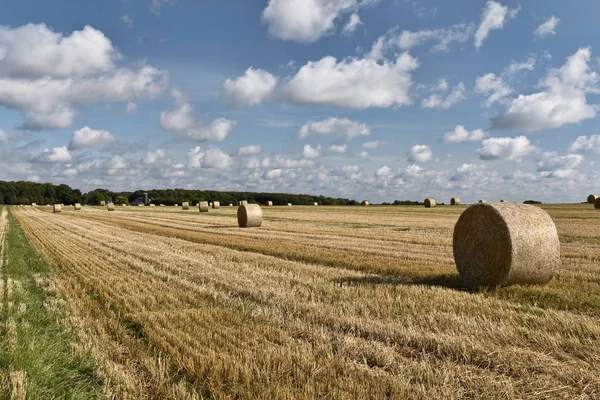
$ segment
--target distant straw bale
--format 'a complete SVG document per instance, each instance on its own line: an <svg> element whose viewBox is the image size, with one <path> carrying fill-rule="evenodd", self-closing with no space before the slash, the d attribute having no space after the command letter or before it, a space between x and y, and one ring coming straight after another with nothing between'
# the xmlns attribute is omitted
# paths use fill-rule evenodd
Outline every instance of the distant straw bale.
<svg viewBox="0 0 600 400"><path fill-rule="evenodd" d="M271 207L272 205L273 207L273 202L271 201L267 201L267 206Z"/></svg>
<svg viewBox="0 0 600 400"><path fill-rule="evenodd" d="M587 199L587 202L591 204L595 204L596 199L600 196L598 196L593 194L590 194Z"/></svg>
<svg viewBox="0 0 600 400"><path fill-rule="evenodd" d="M361 203L361 205L366 206L370 206L370 202L367 200L363 200Z"/></svg>
<svg viewBox="0 0 600 400"><path fill-rule="evenodd" d="M486 202L484 199L480 199L478 202L478 203L483 204L487 203Z"/></svg>
<svg viewBox="0 0 600 400"><path fill-rule="evenodd" d="M238 207L237 213L238 223L239 227L260 227L262 223L262 210L258 204L243 204Z"/></svg>
<svg viewBox="0 0 600 400"><path fill-rule="evenodd" d="M455 226L453 237L453 249L455 262L460 275L467 287L493 286L517 284L538 284L547 283L558 271L560 264L560 243L554 222L544 210L536 206L505 202L506 203L476 204L471 206L464 211Z"/></svg>
<svg viewBox="0 0 600 400"><path fill-rule="evenodd" d="M61 213L62 209L62 205L60 204L55 204L53 207L53 213Z"/></svg>
<svg viewBox="0 0 600 400"><path fill-rule="evenodd" d="M106 206L106 202L103 200L101 201L100 202L100 206Z"/></svg>
<svg viewBox="0 0 600 400"><path fill-rule="evenodd" d="M185 210L189 210L189 202L183 202L182 205L182 209Z"/></svg>
<svg viewBox="0 0 600 400"><path fill-rule="evenodd" d="M452 198L451 199L450 204L453 205L460 205L461 201L460 198L454 197Z"/></svg>
<svg viewBox="0 0 600 400"><path fill-rule="evenodd" d="M107 211L114 211L115 209L114 203L110 202L109 202L106 207L107 207Z"/></svg>
<svg viewBox="0 0 600 400"><path fill-rule="evenodd" d="M75 211L78 211L82 209L81 204L79 203L75 203L74 208Z"/></svg>
<svg viewBox="0 0 600 400"><path fill-rule="evenodd" d="M212 206L213 209L219 209L220 207L220 202L218 201L213 201Z"/></svg>
<svg viewBox="0 0 600 400"><path fill-rule="evenodd" d="M207 201L203 201L199 202L199 212L209 212L209 205Z"/></svg>
<svg viewBox="0 0 600 400"><path fill-rule="evenodd" d="M314 204L314 206L318 206L318 202L314 202L313 206Z"/></svg>
<svg viewBox="0 0 600 400"><path fill-rule="evenodd" d="M292 206L292 203L287 203L287 206L290 207Z"/></svg>
<svg viewBox="0 0 600 400"><path fill-rule="evenodd" d="M427 208L431 208L436 207L437 204L435 199L433 198L426 198L424 201L424 206Z"/></svg>
<svg viewBox="0 0 600 400"><path fill-rule="evenodd" d="M599 197L597 198L596 199L594 204L594 208L596 209L600 209L600 197Z"/></svg>

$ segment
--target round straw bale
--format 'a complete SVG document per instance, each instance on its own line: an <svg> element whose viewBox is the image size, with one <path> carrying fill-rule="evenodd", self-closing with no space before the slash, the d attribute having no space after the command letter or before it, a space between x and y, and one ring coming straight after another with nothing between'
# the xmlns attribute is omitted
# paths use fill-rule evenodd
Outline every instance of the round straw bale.
<svg viewBox="0 0 600 400"><path fill-rule="evenodd" d="M229 203L229 206L232 207L233 207L233 203Z"/></svg>
<svg viewBox="0 0 600 400"><path fill-rule="evenodd" d="M292 206L292 203L287 203L287 206L290 207Z"/></svg>
<svg viewBox="0 0 600 400"><path fill-rule="evenodd" d="M314 202L314 206L318 206L318 202Z"/></svg>
<svg viewBox="0 0 600 400"><path fill-rule="evenodd" d="M460 205L461 201L460 198L454 197L452 198L451 199L450 204L453 205Z"/></svg>
<svg viewBox="0 0 600 400"><path fill-rule="evenodd" d="M240 200L239 203L240 205L244 204L248 204L248 201L246 200Z"/></svg>
<svg viewBox="0 0 600 400"><path fill-rule="evenodd" d="M507 202L503 199L501 199L500 202L505 203L503 202Z"/></svg>
<svg viewBox="0 0 600 400"><path fill-rule="evenodd" d="M508 202L504 203L476 204L471 206L464 211L456 223L453 236L453 250L455 262L459 273L467 287L493 286L517 284L537 284L548 283L557 272L560 264L560 243L554 222L544 210L536 206Z"/></svg>
<svg viewBox="0 0 600 400"><path fill-rule="evenodd" d="M199 202L199 212L209 212L209 205L207 201L203 201Z"/></svg>
<svg viewBox="0 0 600 400"><path fill-rule="evenodd" d="M361 203L361 205L366 206L370 206L370 202L367 200L363 200Z"/></svg>
<svg viewBox="0 0 600 400"><path fill-rule="evenodd" d="M107 205L107 211L114 211L115 209L114 203L110 202Z"/></svg>
<svg viewBox="0 0 600 400"><path fill-rule="evenodd" d="M155 207L157 205L153 204L148 205L151 207Z"/></svg>
<svg viewBox="0 0 600 400"><path fill-rule="evenodd" d="M587 199L587 202L591 204L595 204L596 199L600 196L598 196L593 194L590 194Z"/></svg>
<svg viewBox="0 0 600 400"><path fill-rule="evenodd" d="M487 203L486 202L484 199L480 199L478 202L478 203L483 204Z"/></svg>
<svg viewBox="0 0 600 400"><path fill-rule="evenodd" d="M272 205L273 207L273 202L271 201L267 201L267 206L271 207Z"/></svg>
<svg viewBox="0 0 600 400"><path fill-rule="evenodd" d="M596 209L600 209L600 197L596 198L596 199L594 203L594 208Z"/></svg>
<svg viewBox="0 0 600 400"><path fill-rule="evenodd" d="M182 205L182 209L185 210L189 210L189 202L183 202Z"/></svg>
<svg viewBox="0 0 600 400"><path fill-rule="evenodd" d="M426 198L424 201L424 206L427 208L431 208L436 207L436 200L433 198Z"/></svg>
<svg viewBox="0 0 600 400"><path fill-rule="evenodd" d="M178 203L176 203L175 202L174 207L178 207Z"/></svg>
<svg viewBox="0 0 600 400"><path fill-rule="evenodd" d="M101 201L100 202L100 206L106 206L106 202L103 200Z"/></svg>
<svg viewBox="0 0 600 400"><path fill-rule="evenodd" d="M32 203L31 206L34 207L38 205L36 203Z"/></svg>
<svg viewBox="0 0 600 400"><path fill-rule="evenodd" d="M237 213L238 223L239 227L260 227L262 223L262 210L258 204L243 204L238 207Z"/></svg>
<svg viewBox="0 0 600 400"><path fill-rule="evenodd" d="M220 207L220 202L218 201L214 201L212 204L212 208L215 209L219 209Z"/></svg>
<svg viewBox="0 0 600 400"><path fill-rule="evenodd" d="M59 204L55 204L53 207L53 212L56 213L61 213L62 209L62 206Z"/></svg>
<svg viewBox="0 0 600 400"><path fill-rule="evenodd" d="M80 203L75 203L74 208L75 211L81 210L81 208L82 208Z"/></svg>

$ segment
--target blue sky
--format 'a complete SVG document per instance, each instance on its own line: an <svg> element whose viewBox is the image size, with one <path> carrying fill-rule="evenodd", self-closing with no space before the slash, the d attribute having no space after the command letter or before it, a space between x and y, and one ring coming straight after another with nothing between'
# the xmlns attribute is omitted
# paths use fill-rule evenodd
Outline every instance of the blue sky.
<svg viewBox="0 0 600 400"><path fill-rule="evenodd" d="M579 2L576 7L559 0L539 2L493 1L456 2L413 0L255 0L251 1L129 0L99 2L22 0L0 13L0 167L5 172L0 179L63 183L86 190L102 187L118 190L176 187L208 189L298 192L384 201L435 197L441 202L458 195L465 201L533 198L549 202L581 201L591 193L600 194L600 135L596 117L600 102L600 49L597 30L600 2Z"/></svg>

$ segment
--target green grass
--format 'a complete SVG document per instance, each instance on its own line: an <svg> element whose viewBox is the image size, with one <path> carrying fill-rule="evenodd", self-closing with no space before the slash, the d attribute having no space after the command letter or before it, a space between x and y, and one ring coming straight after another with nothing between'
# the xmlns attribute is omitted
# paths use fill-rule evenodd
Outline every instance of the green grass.
<svg viewBox="0 0 600 400"><path fill-rule="evenodd" d="M11 395L9 374L14 371L25 371L27 378L27 399L92 399L101 397L100 382L94 377L95 365L90 355L75 355L71 345L76 339L75 335L59 322L65 317L65 311L59 307L48 307L44 305L53 303L53 293L39 286L36 282L49 277L49 266L31 244L16 220L8 213L9 229L6 235L4 261L2 272L3 287L2 298L3 307L0 316L0 399L9 399ZM8 297L7 284L9 279L19 282L19 290L13 290L12 296ZM12 320L16 325L16 342L9 339L9 324ZM13 302L14 306L9 311L8 302Z"/></svg>

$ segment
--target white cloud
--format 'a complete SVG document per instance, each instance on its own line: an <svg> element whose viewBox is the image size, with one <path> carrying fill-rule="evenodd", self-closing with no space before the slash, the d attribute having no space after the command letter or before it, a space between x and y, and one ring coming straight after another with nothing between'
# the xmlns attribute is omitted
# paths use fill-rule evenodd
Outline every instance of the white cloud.
<svg viewBox="0 0 600 400"><path fill-rule="evenodd" d="M283 170L279 168L280 169L275 169L269 170L266 174L267 179L276 179L281 177L283 172Z"/></svg>
<svg viewBox="0 0 600 400"><path fill-rule="evenodd" d="M153 13L158 16L161 12L163 5L171 5L175 4L177 0L152 0L150 5L149 7L152 13Z"/></svg>
<svg viewBox="0 0 600 400"><path fill-rule="evenodd" d="M329 152L333 153L337 153L341 154L346 153L347 149L347 144L337 145L334 144L329 147Z"/></svg>
<svg viewBox="0 0 600 400"><path fill-rule="evenodd" d="M595 117L598 106L587 104L586 93L599 91L596 85L598 81L598 74L590 70L589 63L592 51L588 48L582 48L568 58L566 63L559 69L552 69L539 85L546 90L529 95L520 95L508 103L507 110L501 115L492 119L492 129L517 129L529 131L560 127L566 124L577 123Z"/></svg>
<svg viewBox="0 0 600 400"><path fill-rule="evenodd" d="M531 56L524 62L512 62L506 69L506 74L510 75L514 75L518 73L523 70L526 70L531 71L534 69L536 62L536 58L535 56Z"/></svg>
<svg viewBox="0 0 600 400"><path fill-rule="evenodd" d="M469 40L473 33L475 28L473 24L463 24L452 25L450 28L436 29L427 29L419 31L409 31L405 30L401 31L397 28L391 30L383 36L379 37L373 45L368 55L369 58L378 60L384 58L385 54L392 53L398 49L406 51L418 46L426 42L436 42L431 51L440 52L447 52L452 43L463 43Z"/></svg>
<svg viewBox="0 0 600 400"><path fill-rule="evenodd" d="M449 109L451 107L466 99L464 85L461 81L459 84L455 86L445 99L439 94L433 94L427 98L422 100L421 107L422 108Z"/></svg>
<svg viewBox="0 0 600 400"><path fill-rule="evenodd" d="M512 90L503 81L501 77L499 77L492 73L476 78L475 89L476 93L488 96L485 102L485 107L491 107L494 103L499 102L512 93Z"/></svg>
<svg viewBox="0 0 600 400"><path fill-rule="evenodd" d="M369 142L365 142L361 145L364 149L373 150L378 148L379 147L385 143L381 141L371 141Z"/></svg>
<svg viewBox="0 0 600 400"><path fill-rule="evenodd" d="M232 164L232 160L230 156L217 148L209 147L205 152L200 146L196 146L188 151L187 156L187 168L192 169L201 169L199 168L212 169L225 170L230 168Z"/></svg>
<svg viewBox="0 0 600 400"><path fill-rule="evenodd" d="M407 154L407 160L411 162L417 162L421 163L430 161L434 158L431 150L429 146L425 145L414 145Z"/></svg>
<svg viewBox="0 0 600 400"><path fill-rule="evenodd" d="M7 133L2 129L0 129L0 142L2 142L6 143L9 139L9 137Z"/></svg>
<svg viewBox="0 0 600 400"><path fill-rule="evenodd" d="M262 150L260 145L247 145L249 146L245 146L238 149L237 154L241 156L245 156L259 154Z"/></svg>
<svg viewBox="0 0 600 400"><path fill-rule="evenodd" d="M334 31L337 19L344 14L353 13L360 7L372 4L379 0L270 0L267 6L262 13L262 20L267 24L269 33L282 40L291 40L306 43L312 43ZM356 18L351 16L349 24Z"/></svg>
<svg viewBox="0 0 600 400"><path fill-rule="evenodd" d="M390 168L387 166L383 166L375 172L375 175L376 177L387 178L393 175L391 168Z"/></svg>
<svg viewBox="0 0 600 400"><path fill-rule="evenodd" d="M321 147L319 146L315 148L308 144L307 143L304 147L302 157L305 159L309 160L313 160L317 158L321 155Z"/></svg>
<svg viewBox="0 0 600 400"><path fill-rule="evenodd" d="M128 114L130 114L135 113L138 109L138 108L137 104L131 101L128 101L125 109Z"/></svg>
<svg viewBox="0 0 600 400"><path fill-rule="evenodd" d="M519 160L525 156L536 150L536 149L525 136L520 136L513 138L508 137L496 138L491 138L483 141L481 148L477 150L482 160L491 160L502 159Z"/></svg>
<svg viewBox="0 0 600 400"><path fill-rule="evenodd" d="M387 62L379 63L374 60L350 58L338 62L336 58L328 56L316 62L310 62L303 66L291 80L285 85L284 92L291 101L297 104L310 105L329 105L362 109L374 107L387 107L407 105L412 103L409 93L412 83L410 72L418 67L418 60L407 53L403 53L393 62Z"/></svg>
<svg viewBox="0 0 600 400"><path fill-rule="evenodd" d="M166 152L162 149L160 148L155 149L157 150L152 151L148 151L142 158L142 163L146 165L150 165L154 164L159 160L166 158L167 156Z"/></svg>
<svg viewBox="0 0 600 400"><path fill-rule="evenodd" d="M504 6L497 2L493 1L488 1L485 7L482 11L481 22L475 34L475 44L476 48L480 48L492 30L499 30L503 28L505 23L516 16L520 9L520 7L514 9L510 9L506 6Z"/></svg>
<svg viewBox="0 0 600 400"><path fill-rule="evenodd" d="M76 150L87 147L96 148L105 148L115 143L116 139L111 133L105 130L94 130L86 126L73 132L72 139L68 146L69 150Z"/></svg>
<svg viewBox="0 0 600 400"><path fill-rule="evenodd" d="M125 14L120 17L120 19L121 21L130 28L134 27L133 26L133 20L129 15Z"/></svg>
<svg viewBox="0 0 600 400"><path fill-rule="evenodd" d="M468 177L469 176L475 174L477 170L477 166L473 164L468 164L466 163L459 167L458 167L456 171L451 178L452 181L461 181Z"/></svg>
<svg viewBox="0 0 600 400"><path fill-rule="evenodd" d="M552 15L550 18L536 28L534 32L534 36L541 38L542 37L554 35L556 34L556 28L560 21L560 19Z"/></svg>
<svg viewBox="0 0 600 400"><path fill-rule="evenodd" d="M600 154L600 135L592 135L588 136L580 136L572 143L570 147L570 151L574 152L583 151L592 151Z"/></svg>
<svg viewBox="0 0 600 400"><path fill-rule="evenodd" d="M487 136L487 132L480 129L476 129L471 131L467 130L463 125L457 125L453 132L448 132L444 134L443 141L446 143L451 143L474 142L480 142Z"/></svg>
<svg viewBox="0 0 600 400"><path fill-rule="evenodd" d="M234 80L228 79L225 81L223 86L225 94L232 102L236 107L245 107L258 105L271 96L277 84L277 78L271 74L263 70L250 67L245 71L244 75L239 77Z"/></svg>
<svg viewBox="0 0 600 400"><path fill-rule="evenodd" d="M557 152L546 152L542 154L542 159L538 163L538 172L553 172L556 174L559 170L558 174L564 176L571 173L565 173L568 171L572 171L581 165L584 160L584 156L577 154L568 154L560 157Z"/></svg>
<svg viewBox="0 0 600 400"><path fill-rule="evenodd" d="M355 154L357 158L358 157L361 158L366 159L370 157L370 155L367 151L363 150L359 153Z"/></svg>
<svg viewBox="0 0 600 400"><path fill-rule="evenodd" d="M43 154L42 154L37 157L37 161L50 163L63 164L68 163L72 161L72 156L66 146L62 146L60 147L56 147L51 149L46 149Z"/></svg>
<svg viewBox="0 0 600 400"><path fill-rule="evenodd" d="M86 25L83 30L66 35L54 32L44 25L29 24L16 28L0 26L0 106L22 111L26 119L23 127L27 129L65 128L71 125L76 114L76 106L99 102L126 101L148 99L154 98L165 90L168 84L168 73L146 65L138 65L134 67L119 67L114 63L120 59L119 54L102 32Z"/></svg>
<svg viewBox="0 0 600 400"><path fill-rule="evenodd" d="M193 107L189 102L188 98L179 90L173 88L172 93L175 103L175 107L161 112L160 125L163 129L184 134L182 138L195 141L211 140L218 141L223 141L227 136L235 127L237 123L236 121L220 118L213 120L209 125L204 125L195 120L193 113Z"/></svg>
<svg viewBox="0 0 600 400"><path fill-rule="evenodd" d="M343 31L345 33L351 33L355 31L362 22L359 15L355 12L350 17L348 22L344 28Z"/></svg>
<svg viewBox="0 0 600 400"><path fill-rule="evenodd" d="M336 135L344 138L349 141L358 136L368 136L371 132L369 127L365 124L345 118L339 118L331 117L321 121L310 121L303 125L298 132L298 137L304 139L313 134L328 135Z"/></svg>

